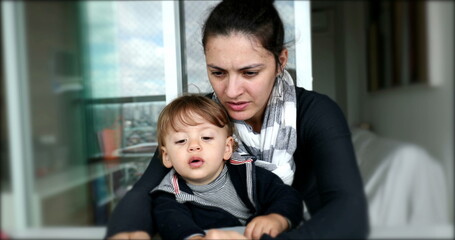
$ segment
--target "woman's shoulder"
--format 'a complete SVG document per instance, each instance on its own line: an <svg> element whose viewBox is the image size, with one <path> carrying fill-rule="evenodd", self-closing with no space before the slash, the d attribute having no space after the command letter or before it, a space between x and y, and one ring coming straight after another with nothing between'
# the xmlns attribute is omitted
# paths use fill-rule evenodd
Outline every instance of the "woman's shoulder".
<svg viewBox="0 0 455 240"><path fill-rule="evenodd" d="M297 105L297 111L298 127L303 131L313 131L318 132L322 129L338 129L345 133L347 123L343 112L336 102L326 95L317 92L304 89L305 88L296 87Z"/></svg>
<svg viewBox="0 0 455 240"><path fill-rule="evenodd" d="M336 102L326 95L315 91L309 90L307 90L301 87L296 87L296 89L297 107L299 111L306 111L304 112L313 111L325 111L332 108L339 109L339 108Z"/></svg>

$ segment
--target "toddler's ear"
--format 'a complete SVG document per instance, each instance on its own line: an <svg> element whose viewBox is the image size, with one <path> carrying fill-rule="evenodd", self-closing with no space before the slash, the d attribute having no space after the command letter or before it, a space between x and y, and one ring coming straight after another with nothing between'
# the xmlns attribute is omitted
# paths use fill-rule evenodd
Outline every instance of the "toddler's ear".
<svg viewBox="0 0 455 240"><path fill-rule="evenodd" d="M229 160L231 157L233 152L234 142L234 141L233 137L229 136L226 140L225 150L223 158L225 160Z"/></svg>
<svg viewBox="0 0 455 240"><path fill-rule="evenodd" d="M163 165L167 168L172 168L173 166L171 160L170 162L169 156L165 147L161 147L161 156Z"/></svg>

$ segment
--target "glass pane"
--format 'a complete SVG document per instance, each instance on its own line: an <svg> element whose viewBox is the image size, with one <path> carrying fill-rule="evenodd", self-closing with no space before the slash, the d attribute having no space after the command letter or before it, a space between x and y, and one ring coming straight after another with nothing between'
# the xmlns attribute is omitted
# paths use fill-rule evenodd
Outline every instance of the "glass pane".
<svg viewBox="0 0 455 240"><path fill-rule="evenodd" d="M164 84L164 62L161 5L160 1L87 1L82 3L83 27L83 44L86 48L86 59L85 68L87 77L88 93L90 98L109 98L154 95L160 95L165 93Z"/></svg>
<svg viewBox="0 0 455 240"><path fill-rule="evenodd" d="M10 192L11 188L10 171L10 165L9 161L7 161L9 153L7 121L7 108L6 104L7 104L6 98L5 83L4 74L0 78L0 160L1 158L0 165L0 179L1 185L0 185L2 193L6 192ZM0 63L1 64L0 69L1 72L4 73L3 68L3 58L1 58ZM0 56L3 56L3 49L4 48L0 47ZM0 37L2 37L2 33L0 33Z"/></svg>
<svg viewBox="0 0 455 240"><path fill-rule="evenodd" d="M33 162L33 180L29 211L30 215L29 225L33 227L52 226L86 226L105 225L110 214L117 203L144 171L156 148L156 120L165 103L164 92L164 69L161 15L161 2L151 1L26 1L25 5L26 45L27 65L28 86L33 149L31 154Z"/></svg>
<svg viewBox="0 0 455 240"><path fill-rule="evenodd" d="M184 23L186 55L187 84L188 92L199 93L207 93L213 91L208 80L204 54L201 41L201 27L205 20L208 16L210 9L221 1L184 1Z"/></svg>
<svg viewBox="0 0 455 240"><path fill-rule="evenodd" d="M32 162L32 166L26 166L32 169L34 177L33 185L26 187L32 190L30 201L30 225L35 226L64 225L90 225L91 205L87 187L83 184L88 177L88 173L84 168L86 164L86 149L84 143L85 136L84 125L83 83L80 65L80 48L78 42L78 19L75 2L52 2L30 1L25 4L26 47L27 63L23 65L28 67L27 71L30 113L30 118L26 121L31 123Z"/></svg>
<svg viewBox="0 0 455 240"><path fill-rule="evenodd" d="M159 114L165 105L165 102L156 102L152 103L125 104L123 107L123 118L124 134L122 141L123 150L120 154L127 156L130 155L140 155L149 153L148 156L156 151L157 144L156 125Z"/></svg>
<svg viewBox="0 0 455 240"><path fill-rule="evenodd" d="M121 120L122 118L121 114L122 114L121 104L91 104L87 106L87 114L88 120L87 129L90 134L89 139L94 141L89 141L88 147L89 149L89 157L92 161L105 159L107 160L118 158L114 151L121 148L121 144L122 124Z"/></svg>
<svg viewBox="0 0 455 240"><path fill-rule="evenodd" d="M93 132L95 136L97 144L91 144L90 156L94 161L98 158L106 160L111 160L120 158L144 156L142 157L151 157L155 151L157 146L156 133L156 121L159 114L165 105L164 101L159 102L135 103L109 104L93 104L88 107L88 112L92 114L92 119L93 123L92 128L89 132Z"/></svg>
<svg viewBox="0 0 455 240"><path fill-rule="evenodd" d="M201 28L211 9L221 1L184 1L184 17L186 57L187 85L188 92L199 93L207 93L213 91L209 83L205 65L205 57L203 51L201 39ZM293 1L276 1L275 5L283 21L285 28L286 39L285 41L290 43L288 47L289 53L289 58L287 68L292 74L295 74L295 49L293 44L294 42L294 6Z"/></svg>
<svg viewBox="0 0 455 240"><path fill-rule="evenodd" d="M287 48L288 46L289 55L288 62L286 68L294 78L294 82L296 80L295 75L295 58L296 54L295 49L295 42L301 39L296 39L295 32L294 8L294 1L275 1L275 5L280 15L284 25L285 29L285 38L286 36L285 42L288 43Z"/></svg>

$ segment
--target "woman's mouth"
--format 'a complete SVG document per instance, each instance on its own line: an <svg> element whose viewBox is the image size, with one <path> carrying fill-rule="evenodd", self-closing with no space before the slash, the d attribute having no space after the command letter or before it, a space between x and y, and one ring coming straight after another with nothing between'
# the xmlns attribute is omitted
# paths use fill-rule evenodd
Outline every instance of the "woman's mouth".
<svg viewBox="0 0 455 240"><path fill-rule="evenodd" d="M189 160L189 166L192 168L197 168L201 167L204 163L203 159L196 157L194 157Z"/></svg>
<svg viewBox="0 0 455 240"><path fill-rule="evenodd" d="M249 103L250 102L228 102L226 103L229 108L234 111L242 111L246 109L248 107Z"/></svg>

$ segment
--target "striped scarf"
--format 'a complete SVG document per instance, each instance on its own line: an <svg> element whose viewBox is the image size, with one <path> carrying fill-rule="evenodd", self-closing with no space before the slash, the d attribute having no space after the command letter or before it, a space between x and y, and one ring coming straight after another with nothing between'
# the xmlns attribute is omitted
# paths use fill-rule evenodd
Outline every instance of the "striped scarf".
<svg viewBox="0 0 455 240"><path fill-rule="evenodd" d="M256 165L271 171L280 177L284 183L291 185L294 177L295 167L293 156L297 144L296 131L296 96L294 84L292 78L286 70L277 77L266 109L260 134L255 133L249 125L245 121L233 120L236 129L234 137L239 145L237 152L244 156L256 158ZM220 102L214 93L212 99L218 102Z"/></svg>

